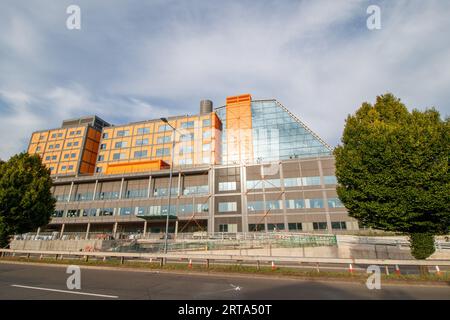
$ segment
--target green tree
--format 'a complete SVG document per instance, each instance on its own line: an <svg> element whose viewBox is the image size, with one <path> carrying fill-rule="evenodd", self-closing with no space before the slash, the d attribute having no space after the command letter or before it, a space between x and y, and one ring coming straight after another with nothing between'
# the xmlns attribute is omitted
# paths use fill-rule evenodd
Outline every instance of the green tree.
<svg viewBox="0 0 450 320"><path fill-rule="evenodd" d="M5 247L8 243L9 237L15 234L29 232L48 223L53 212L56 202L51 193L52 182L49 170L43 165L39 156L26 153L21 153L12 157L6 162L0 163L0 246Z"/></svg>
<svg viewBox="0 0 450 320"><path fill-rule="evenodd" d="M422 112L415 110L410 112L398 98L389 93L377 97L375 104L363 103L354 115L348 115L340 145L334 151L336 162L336 175L339 184L337 190L338 196L348 210L350 216L358 219L361 225L387 231L401 232L409 235L413 256L418 259L425 259L434 252L434 235L447 234L450 229L450 179L448 171L449 164L450 142L449 118L442 120L438 111L434 109L428 109ZM430 250L430 240L433 245Z"/></svg>

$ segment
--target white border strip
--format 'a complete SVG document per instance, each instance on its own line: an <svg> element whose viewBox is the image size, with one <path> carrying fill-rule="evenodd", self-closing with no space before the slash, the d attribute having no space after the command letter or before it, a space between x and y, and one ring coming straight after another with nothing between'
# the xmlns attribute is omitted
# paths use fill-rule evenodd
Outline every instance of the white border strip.
<svg viewBox="0 0 450 320"><path fill-rule="evenodd" d="M98 297L113 298L118 298L118 296L106 295L91 293L87 293L74 291L62 290L47 288L37 287L18 285L12 285L10 286L14 287L39 290L48 291L65 293L81 295L94 296Z"/></svg>

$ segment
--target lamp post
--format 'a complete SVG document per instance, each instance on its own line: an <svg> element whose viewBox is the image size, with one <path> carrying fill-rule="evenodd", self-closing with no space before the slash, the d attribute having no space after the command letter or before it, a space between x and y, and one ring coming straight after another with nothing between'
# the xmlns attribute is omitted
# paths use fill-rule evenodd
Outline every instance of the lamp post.
<svg viewBox="0 0 450 320"><path fill-rule="evenodd" d="M172 144L171 157L171 161L169 175L169 182L168 203L168 210L166 218L165 234L164 251L165 255L167 253L168 245L168 236L169 220L169 216L171 208L171 196L172 180L173 168L175 149L174 151L175 145L175 133L176 129L168 122L167 118L160 118L161 122L162 121L168 125L172 128Z"/></svg>

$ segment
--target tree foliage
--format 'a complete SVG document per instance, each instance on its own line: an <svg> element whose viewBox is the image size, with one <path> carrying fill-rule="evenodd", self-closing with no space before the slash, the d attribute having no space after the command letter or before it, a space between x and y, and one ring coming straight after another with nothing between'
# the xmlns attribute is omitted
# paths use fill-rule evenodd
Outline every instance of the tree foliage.
<svg viewBox="0 0 450 320"><path fill-rule="evenodd" d="M390 93L377 97L375 104L363 103L354 115L348 116L340 145L335 149L336 167L336 175L339 184L337 190L339 197L348 210L349 215L359 220L361 225L381 230L403 232L409 234L421 233L446 234L450 229L450 178L448 174L450 146L450 121L441 119L439 112L434 109L428 109L422 112L414 109L411 113L400 100Z"/></svg>
<svg viewBox="0 0 450 320"><path fill-rule="evenodd" d="M34 230L39 227L48 224L56 202L51 193L52 182L49 170L43 165L39 156L22 153L12 157L6 162L0 164L0 246L4 247L8 242L8 237L14 234L28 232Z"/></svg>

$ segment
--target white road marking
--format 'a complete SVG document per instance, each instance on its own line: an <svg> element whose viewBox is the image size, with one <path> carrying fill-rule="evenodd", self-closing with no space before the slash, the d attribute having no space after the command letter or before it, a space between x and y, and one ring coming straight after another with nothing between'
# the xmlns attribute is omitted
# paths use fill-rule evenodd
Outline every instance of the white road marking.
<svg viewBox="0 0 450 320"><path fill-rule="evenodd" d="M109 298L118 298L118 296L107 295L91 293L80 292L76 291L62 290L47 288L37 287L18 285L12 285L10 286L14 287L39 290L48 291L65 293L81 295L93 296Z"/></svg>

